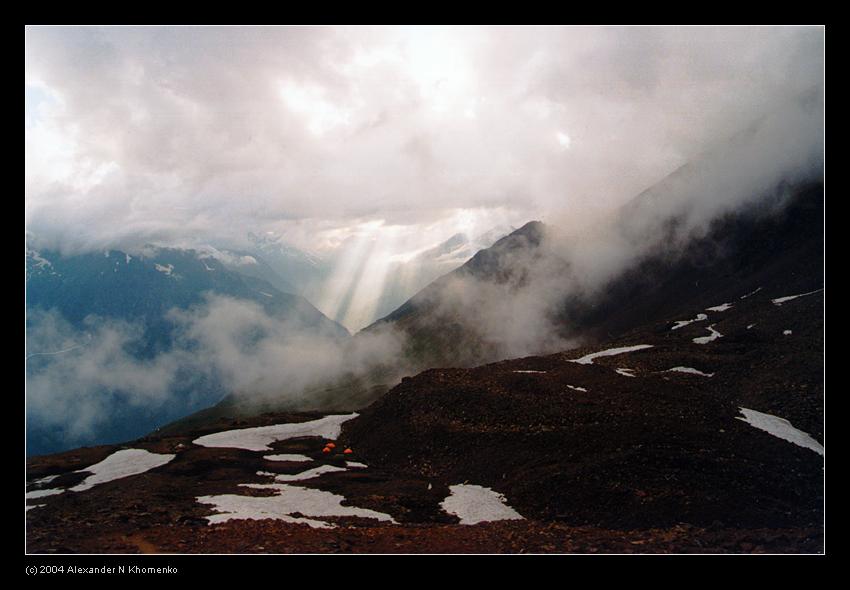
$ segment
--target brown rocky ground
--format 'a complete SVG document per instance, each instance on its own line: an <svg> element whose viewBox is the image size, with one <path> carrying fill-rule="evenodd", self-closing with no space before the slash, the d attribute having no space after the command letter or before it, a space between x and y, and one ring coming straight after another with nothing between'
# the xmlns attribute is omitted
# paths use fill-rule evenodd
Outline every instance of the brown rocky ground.
<svg viewBox="0 0 850 590"><path fill-rule="evenodd" d="M345 493L352 505L389 512L400 524L389 525L365 518L326 518L338 528L320 529L273 520L240 520L211 525L203 518L213 513L208 506L195 502L195 496L220 493L265 494L261 491L238 487L239 483L267 481L255 471L266 470L282 473L298 473L305 465L263 460L264 452L192 446L193 436L141 440L132 447L177 454L175 461L146 473L105 483L79 493L70 492L31 501L45 505L27 512L27 551L36 554L75 553L131 554L136 553L599 553L757 553L818 552L822 545L822 531L817 527L765 528L699 527L684 523L669 526L623 530L539 520L507 521L460 526L456 518L439 510L438 504L449 492L435 480L400 477L375 468L328 474L297 484ZM32 461L31 478L58 473L101 459L118 447L97 447ZM323 440L303 438L275 443L274 452L304 453L322 463L343 465L342 455L322 456ZM51 486L72 485L84 476L81 472L52 481ZM266 416L257 422L291 421L315 416Z"/></svg>
<svg viewBox="0 0 850 590"><path fill-rule="evenodd" d="M437 369L407 379L344 426L336 454L324 455L319 437L274 442L273 453L303 453L315 461L310 464L264 460L265 452L193 445L198 436L220 430L317 419L321 414L269 414L249 419L225 419L181 433L154 434L122 447L177 454L173 461L148 472L98 485L88 490L27 500L43 506L27 511L27 550L31 553L721 553L817 553L823 550L823 458L816 453L775 437L736 419L739 405L779 416L823 442L822 291L776 307L769 298L792 294L769 292L734 302L733 308L672 332L668 321L609 344L547 356L518 359L471 369ZM198 496L216 494L266 495L271 492L239 486L270 481L257 471L293 474L322 463L343 466L345 459L365 462L369 467L325 474L296 484L342 494L347 504L390 514L399 524L391 525L364 518L326 518L338 528L322 530L275 520L241 520L209 525L210 506L196 502ZM467 482L498 490L527 520L462 525L439 507L452 485ZM72 487L86 476L80 470L101 460L123 445L111 445L28 459L28 489ZM589 365L568 362L585 353L632 344L652 344L654 348L602 358ZM705 345L693 344L711 323L724 337ZM715 375L711 378L665 371L674 366L693 367ZM31 483L50 474L60 477L44 485ZM635 377L622 376L614 369L631 368ZM355 455L342 456L342 445L351 445Z"/></svg>

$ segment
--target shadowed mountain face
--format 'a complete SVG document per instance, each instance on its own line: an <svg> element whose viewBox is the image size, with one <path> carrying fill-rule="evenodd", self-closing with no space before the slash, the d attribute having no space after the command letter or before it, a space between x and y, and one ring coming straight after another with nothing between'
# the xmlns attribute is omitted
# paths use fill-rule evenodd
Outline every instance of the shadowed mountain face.
<svg viewBox="0 0 850 590"><path fill-rule="evenodd" d="M368 333L391 327L400 331L406 336L405 361L418 368L441 366L467 366L499 358L504 352L496 341L482 332L483 320L475 314L480 304L522 288L529 280L526 270L534 265L539 258L544 237L544 226L539 222L531 222L499 240L492 247L481 250L459 268L438 279L425 288L392 313L362 331Z"/></svg>
<svg viewBox="0 0 850 590"><path fill-rule="evenodd" d="M686 243L683 249L676 252L663 244L676 243L674 222L668 225L668 235L659 240L660 245L638 260L636 264L595 292L589 300L574 298L565 305L559 319L566 326L596 340L620 336L644 324L659 321L720 300L732 300L742 290L749 292L759 288L783 291L807 292L823 286L824 242L823 224L824 214L823 184L813 183L786 189L772 197L764 199L740 211L720 217L711 224L705 234Z"/></svg>
<svg viewBox="0 0 850 590"><path fill-rule="evenodd" d="M568 348L578 342L602 341L733 295L742 288L774 287L804 291L823 285L823 186L818 183L786 188L738 211L714 219L701 234L685 240L678 232L677 218L669 218L646 251L613 277L586 288L587 280L571 262L569 240L550 238L545 225L533 221L475 256L462 267L431 284L392 313L364 331L393 326L407 335L407 359L416 367L469 366L510 356ZM529 348L512 355L495 336L500 316L505 325L524 313L530 300L545 300L548 306L533 317L548 323L527 339L540 345L539 351ZM622 235L630 231L630 208L625 208L616 226ZM503 302L490 317L482 316L481 311L496 302ZM546 331L554 338L546 342Z"/></svg>

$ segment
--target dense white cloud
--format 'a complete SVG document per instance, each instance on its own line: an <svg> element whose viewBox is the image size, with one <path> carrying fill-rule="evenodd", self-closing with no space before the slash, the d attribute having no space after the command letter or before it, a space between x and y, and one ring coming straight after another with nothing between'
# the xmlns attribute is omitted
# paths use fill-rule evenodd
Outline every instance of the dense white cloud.
<svg viewBox="0 0 850 590"><path fill-rule="evenodd" d="M405 248L422 247L457 231L458 210L503 213L497 222L518 225L530 219L567 219L576 225L623 202L672 171L710 143L730 135L774 103L822 81L823 29L818 27L698 28L504 27L496 28L192 27L28 27L26 35L26 207L28 228L72 249L146 241L242 239L248 231L275 231L309 248L331 248L366 223L406 230Z"/></svg>
<svg viewBox="0 0 850 590"><path fill-rule="evenodd" d="M175 327L173 347L144 358L133 351L145 340L145 325L89 315L83 329L75 328L55 310L30 312L27 334L27 373L26 396L28 417L42 429L49 429L68 446L99 440L105 429L116 426L118 409L127 406L141 413L169 406L188 409L201 403L206 406L218 401L215 392L236 393L254 401L272 398L278 403L312 407L311 388L330 385L350 374L363 374L387 362L394 362L402 338L389 329L364 335L354 340L322 335L306 329L296 321L270 315L253 302L209 294L204 302L187 310L173 309L166 314ZM132 425L120 422L123 432L132 431Z"/></svg>

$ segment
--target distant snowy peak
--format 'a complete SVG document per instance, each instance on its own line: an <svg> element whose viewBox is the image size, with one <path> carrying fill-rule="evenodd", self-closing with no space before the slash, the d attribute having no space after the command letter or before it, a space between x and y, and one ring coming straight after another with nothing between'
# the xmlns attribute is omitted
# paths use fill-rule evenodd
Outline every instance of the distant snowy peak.
<svg viewBox="0 0 850 590"><path fill-rule="evenodd" d="M279 236L272 234L257 235L253 233L249 233L248 238L252 245L261 252L287 258L296 261L302 262L314 267L319 267L325 262L322 257L314 253L301 248L296 247L286 242Z"/></svg>
<svg viewBox="0 0 850 590"><path fill-rule="evenodd" d="M513 232L515 228L508 226L497 226L478 236L471 238L465 233L457 233L438 245L419 254L415 260L422 262L453 263L461 264L467 261L479 251L490 247L500 239Z"/></svg>

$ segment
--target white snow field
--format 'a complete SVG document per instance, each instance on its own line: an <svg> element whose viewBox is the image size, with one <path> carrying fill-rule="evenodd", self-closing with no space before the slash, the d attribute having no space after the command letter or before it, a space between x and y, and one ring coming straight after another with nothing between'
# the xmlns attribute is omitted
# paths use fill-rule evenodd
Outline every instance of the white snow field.
<svg viewBox="0 0 850 590"><path fill-rule="evenodd" d="M234 520L255 519L275 519L295 523L303 523L315 528L335 528L335 525L317 519L334 516L371 518L394 524L398 524L390 515L376 511L341 505L346 500L343 496L320 490L298 487L285 484L240 484L249 488L276 490L277 494L266 497L259 497L230 494L196 497L197 501L202 504L212 505L218 513L207 517L208 523L213 524ZM291 516L295 513L300 513L303 517Z"/></svg>
<svg viewBox="0 0 850 590"><path fill-rule="evenodd" d="M674 330L678 329L695 322L707 320L708 316L703 313L699 313L696 318L690 320L676 321L674 326L670 330Z"/></svg>
<svg viewBox="0 0 850 590"><path fill-rule="evenodd" d="M621 375L628 377L637 377L634 373L635 369L623 368L618 368L614 371Z"/></svg>
<svg viewBox="0 0 850 590"><path fill-rule="evenodd" d="M642 344L633 346L614 348L605 350L589 354L577 359L571 359L568 361L580 364L593 364L594 359L602 357L618 355L624 353L645 349L654 347L651 345Z"/></svg>
<svg viewBox="0 0 850 590"><path fill-rule="evenodd" d="M197 445L208 447L227 448L237 448L252 451L267 451L272 450L269 445L277 441L300 437L320 437L328 439L335 439L339 436L342 423L357 417L357 413L343 415L329 415L317 420L300 423L291 423L224 431L203 436L193 441Z"/></svg>
<svg viewBox="0 0 850 590"><path fill-rule="evenodd" d="M272 455L267 455L262 458L272 461L279 461L302 462L308 462L313 460L311 458L301 454L276 454Z"/></svg>
<svg viewBox="0 0 850 590"><path fill-rule="evenodd" d="M721 312L725 311L729 309L734 306L730 303L725 303L720 305L712 307L707 308L707 311Z"/></svg>
<svg viewBox="0 0 850 590"><path fill-rule="evenodd" d="M366 468L369 467L365 464L358 462L351 461L347 461L345 465L349 468Z"/></svg>
<svg viewBox="0 0 850 590"><path fill-rule="evenodd" d="M770 300L776 305L780 306L784 303L800 297L802 297L817 293L823 290L823 288L813 291L809 292L795 295L782 297Z"/></svg>
<svg viewBox="0 0 850 590"><path fill-rule="evenodd" d="M567 387L576 391L585 392L589 391L585 388L576 386L568 385L567 386Z"/></svg>
<svg viewBox="0 0 850 590"><path fill-rule="evenodd" d="M444 511L460 518L460 524L469 525L478 523L505 520L518 520L524 518L507 504L504 496L491 489L476 485L460 484L449 487L451 494L440 504Z"/></svg>
<svg viewBox="0 0 850 590"><path fill-rule="evenodd" d="M706 377L712 377L715 373L706 373L701 371L694 368L686 367L682 366L678 366L667 370L667 372L678 372L685 373L694 374Z"/></svg>
<svg viewBox="0 0 850 590"><path fill-rule="evenodd" d="M546 372L547 371L529 370L515 370L511 372L518 373L536 373L545 374Z"/></svg>
<svg viewBox="0 0 850 590"><path fill-rule="evenodd" d="M713 324L707 328L711 334L707 336L695 338L694 337L693 342L699 344L706 344L715 340L723 336L722 334L715 330Z"/></svg>
<svg viewBox="0 0 850 590"><path fill-rule="evenodd" d="M783 333L783 335L787 335L785 336L791 335L793 334L792 330L784 330Z"/></svg>
<svg viewBox="0 0 850 590"><path fill-rule="evenodd" d="M739 409L744 416L735 418L748 423L752 426L769 433L769 434L797 445L814 451L820 455L824 454L824 447L808 434L794 427L788 420L772 415L741 407Z"/></svg>
<svg viewBox="0 0 850 590"><path fill-rule="evenodd" d="M77 492L87 490L99 484L134 475L140 474L170 462L177 455L171 454L157 454L141 449L122 449L112 454L102 461L78 471L92 472L93 473L77 485L68 489Z"/></svg>

